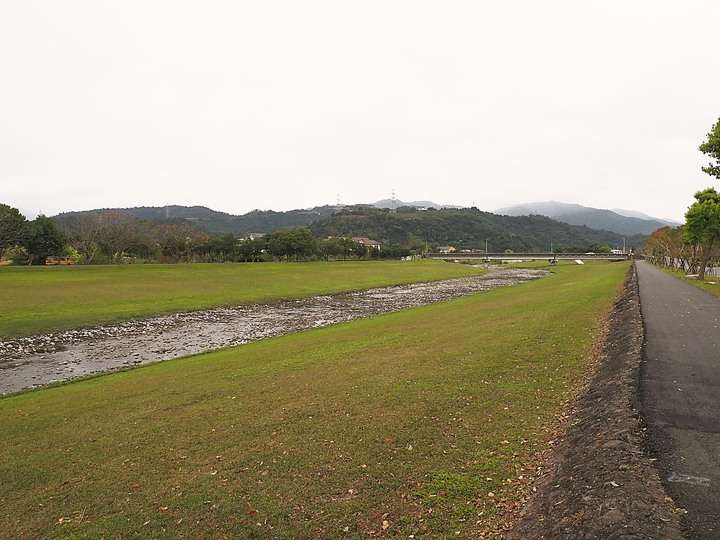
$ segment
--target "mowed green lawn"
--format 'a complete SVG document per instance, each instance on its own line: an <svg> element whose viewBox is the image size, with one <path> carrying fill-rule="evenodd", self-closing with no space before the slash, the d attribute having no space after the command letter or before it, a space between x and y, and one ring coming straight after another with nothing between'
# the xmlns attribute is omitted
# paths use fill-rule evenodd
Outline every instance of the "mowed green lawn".
<svg viewBox="0 0 720 540"><path fill-rule="evenodd" d="M262 341L226 350L165 362L0 399L0 538L240 538L244 539L475 538L502 527L510 512L523 502L541 453L551 447L558 424L586 377L594 349L602 337L603 321L626 277L628 263L593 262L582 266L561 263L548 278L442 303Z"/></svg>
<svg viewBox="0 0 720 540"><path fill-rule="evenodd" d="M0 288L3 304L0 314L0 339L111 322L166 313L302 297L335 292L358 290L387 285L442 279L477 274L480 270L468 266L434 261L416 262L355 262L290 264L284 263L240 264L142 265L51 267L0 267Z"/></svg>

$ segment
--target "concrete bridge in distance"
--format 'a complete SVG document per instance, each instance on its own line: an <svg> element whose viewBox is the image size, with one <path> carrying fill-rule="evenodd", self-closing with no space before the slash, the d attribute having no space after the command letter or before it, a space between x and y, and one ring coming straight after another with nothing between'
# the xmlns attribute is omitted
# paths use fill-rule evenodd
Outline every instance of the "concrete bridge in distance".
<svg viewBox="0 0 720 540"><path fill-rule="evenodd" d="M453 252L451 253L428 253L428 258L446 260L521 260L559 260L563 259L576 260L626 260L632 258L633 254L601 253L552 253L548 252L528 253L507 253L459 252Z"/></svg>

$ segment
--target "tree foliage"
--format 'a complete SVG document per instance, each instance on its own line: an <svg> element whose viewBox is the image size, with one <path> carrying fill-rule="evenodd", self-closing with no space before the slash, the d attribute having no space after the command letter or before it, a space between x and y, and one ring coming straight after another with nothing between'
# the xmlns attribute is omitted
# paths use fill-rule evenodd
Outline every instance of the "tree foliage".
<svg viewBox="0 0 720 540"><path fill-rule="evenodd" d="M41 215L29 224L27 233L24 244L26 249L30 264L43 264L46 258L50 256L58 256L63 253L65 246L65 237L53 218Z"/></svg>
<svg viewBox="0 0 720 540"><path fill-rule="evenodd" d="M264 238L267 252L273 257L279 260L293 260L308 259L313 256L317 248L316 242L310 231L304 227L300 227L287 231L277 231L267 235Z"/></svg>
<svg viewBox="0 0 720 540"><path fill-rule="evenodd" d="M717 122L712 126L711 130L707 135L707 140L699 146L699 150L711 158L715 162L711 161L706 167L702 167L703 172L720 180L720 117Z"/></svg>
<svg viewBox="0 0 720 540"><path fill-rule="evenodd" d="M715 242L720 235L720 195L713 187L697 192L694 196L696 202L691 205L685 215L686 221L684 228L684 237L687 244L699 247L700 263L698 274L698 279L703 281L707 263L712 251Z"/></svg>
<svg viewBox="0 0 720 540"><path fill-rule="evenodd" d="M27 219L17 209L5 204L0 204L0 260L5 255L8 250L18 247L22 244L27 233Z"/></svg>

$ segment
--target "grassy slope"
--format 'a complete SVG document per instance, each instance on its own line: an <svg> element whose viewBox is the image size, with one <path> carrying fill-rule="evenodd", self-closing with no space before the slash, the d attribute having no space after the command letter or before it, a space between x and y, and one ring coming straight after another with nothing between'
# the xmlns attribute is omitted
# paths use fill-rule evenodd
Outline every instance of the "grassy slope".
<svg viewBox="0 0 720 540"><path fill-rule="evenodd" d="M0 536L50 538L361 538L382 532L384 538L467 538L497 527L503 511L518 504L528 491L527 476L538 452L548 447L555 421L581 383L602 324L627 270L627 264L594 263L583 266L558 265L555 275L539 281L384 316L306 332L0 399Z"/></svg>
<svg viewBox="0 0 720 540"><path fill-rule="evenodd" d="M669 274L708 292L716 297L720 297L720 287L718 284L720 279L711 275L706 275L704 281L699 281L696 279L688 279L686 274L684 272L666 268L658 268Z"/></svg>
<svg viewBox="0 0 720 540"><path fill-rule="evenodd" d="M79 327L169 312L186 311L343 291L357 290L385 285L441 279L479 273L476 268L433 261L416 262L272 264L225 264L89 266L67 267L0 268L0 289L4 305L0 313L0 339Z"/></svg>

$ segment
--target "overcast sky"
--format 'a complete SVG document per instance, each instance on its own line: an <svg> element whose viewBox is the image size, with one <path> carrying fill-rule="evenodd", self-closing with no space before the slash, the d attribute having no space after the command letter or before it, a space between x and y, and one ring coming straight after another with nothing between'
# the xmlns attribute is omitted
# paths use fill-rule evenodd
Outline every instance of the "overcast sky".
<svg viewBox="0 0 720 540"><path fill-rule="evenodd" d="M198 204L237 215L256 209L288 210L326 204L372 202L393 196L402 201L422 200L494 210L510 204L552 200L601 208L626 208L681 221L696 191L714 184L699 168L710 161L696 149L720 115L720 73L717 63L720 4L717 0L419 1L206 1L0 0L0 202L19 208L26 216L99 208Z"/></svg>

